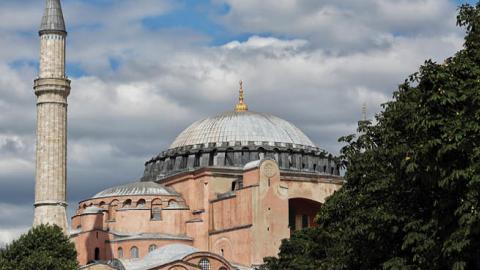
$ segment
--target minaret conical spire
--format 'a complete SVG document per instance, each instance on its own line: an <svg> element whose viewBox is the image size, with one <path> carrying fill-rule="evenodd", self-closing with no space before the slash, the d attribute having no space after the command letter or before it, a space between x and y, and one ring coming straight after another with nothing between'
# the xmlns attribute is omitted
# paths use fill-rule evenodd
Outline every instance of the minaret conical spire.
<svg viewBox="0 0 480 270"><path fill-rule="evenodd" d="M46 4L39 31L40 33L48 31L55 31L66 32L65 22L64 19L60 0L46 0Z"/></svg>

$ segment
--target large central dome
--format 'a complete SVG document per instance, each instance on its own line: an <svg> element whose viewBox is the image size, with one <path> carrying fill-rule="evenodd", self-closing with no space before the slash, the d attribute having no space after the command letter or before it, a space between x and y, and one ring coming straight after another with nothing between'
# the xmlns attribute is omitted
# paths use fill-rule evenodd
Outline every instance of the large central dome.
<svg viewBox="0 0 480 270"><path fill-rule="evenodd" d="M339 175L337 163L327 153L316 146L299 128L287 121L267 113L258 113L249 111L244 99L243 83L240 82L239 100L235 107L235 111L227 112L195 122L178 135L169 148L145 163L145 171L141 181L161 181L174 174L195 170L206 167L224 169L240 169L250 162L267 158L274 159L282 170Z"/></svg>
<svg viewBox="0 0 480 270"><path fill-rule="evenodd" d="M175 140L170 147L170 149L186 146L214 143L219 144L226 142L234 143L241 142L243 146L249 143L267 143L271 144L278 143L282 143L303 146L315 147L314 143L299 129L289 122L275 116L269 114L244 111L242 112L227 112L195 122L182 132Z"/></svg>

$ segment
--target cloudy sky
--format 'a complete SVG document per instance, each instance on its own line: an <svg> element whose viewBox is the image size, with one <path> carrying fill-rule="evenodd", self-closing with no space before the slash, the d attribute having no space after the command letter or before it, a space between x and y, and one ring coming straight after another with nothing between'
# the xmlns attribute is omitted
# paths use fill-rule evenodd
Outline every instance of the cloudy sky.
<svg viewBox="0 0 480 270"><path fill-rule="evenodd" d="M239 79L244 80L247 93L247 102L252 110L272 113L296 124L319 146L333 153L338 153L337 137L354 132L364 101L368 106L368 115L371 119L380 109L380 104L390 99L395 88L427 58L440 62L462 47L463 31L455 26L456 7L468 1L450 0L152 0L63 0L64 12L68 30L68 74L72 81L72 90L69 100L69 150L68 199L71 209L80 201L107 187L136 180L141 176L145 161L170 145L177 134L195 120L232 109L235 104ZM43 10L44 0L0 0L0 247L31 226L33 211L35 131L35 98L32 88L32 82L37 73L39 49L37 31Z"/></svg>

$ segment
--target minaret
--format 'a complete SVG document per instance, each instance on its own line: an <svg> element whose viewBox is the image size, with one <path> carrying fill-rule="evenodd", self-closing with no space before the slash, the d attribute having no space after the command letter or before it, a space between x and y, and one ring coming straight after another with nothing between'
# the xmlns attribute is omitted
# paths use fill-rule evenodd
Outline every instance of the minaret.
<svg viewBox="0 0 480 270"><path fill-rule="evenodd" d="M66 204L67 148L67 98L70 92L70 82L65 74L65 59L66 39L67 35L60 0L46 0L46 6L39 31L40 41L40 58L39 75L34 82L34 88L37 99L37 118L36 173L34 226L45 224L57 225L67 232Z"/></svg>

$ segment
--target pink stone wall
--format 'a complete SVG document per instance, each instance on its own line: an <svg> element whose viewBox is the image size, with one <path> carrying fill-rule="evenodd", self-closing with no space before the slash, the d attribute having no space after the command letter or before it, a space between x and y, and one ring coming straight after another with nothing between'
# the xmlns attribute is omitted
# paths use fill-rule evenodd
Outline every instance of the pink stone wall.
<svg viewBox="0 0 480 270"><path fill-rule="evenodd" d="M219 173L203 169L171 178L164 184L175 189L182 196L124 196L87 200L80 202L76 215L72 219L72 228L81 230L73 238L77 247L79 263L83 265L94 259L94 249L99 246L101 258L106 260L118 257L118 248L123 247L124 258L130 258L130 249L134 246L138 247L140 259L146 255L151 244L160 247L167 244L180 243L191 245L199 249L221 255L230 261L247 266L261 264L265 256L276 256L282 239L289 237L289 200L293 198L306 199L321 203L336 190L341 187L341 181L338 177L334 179L316 174L298 174L281 172L274 161L269 160L261 162L260 167L243 172L244 189L234 190L235 197L217 200L217 196L232 190L232 182L238 178L238 171L229 175L228 171ZM192 240L141 239L116 242L113 232L134 234L147 233L165 234L190 238ZM162 208L160 220L151 220L152 200L156 200ZM312 225L315 210L307 209L308 205L298 204L294 207L302 210L298 214L308 214ZM103 208L105 212L98 214L83 214L86 208L93 205ZM172 198L187 208L179 209L167 209L169 202ZM127 198L133 201L129 207L122 207ZM147 203L142 207L137 207L137 202L142 199Z"/></svg>

